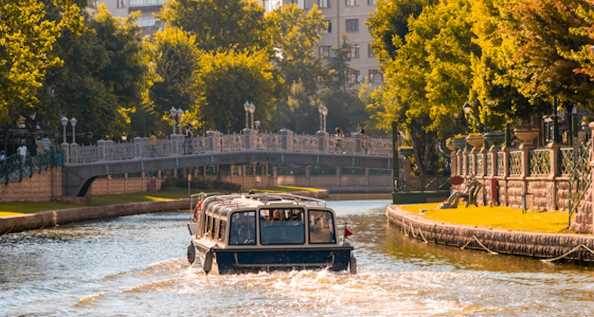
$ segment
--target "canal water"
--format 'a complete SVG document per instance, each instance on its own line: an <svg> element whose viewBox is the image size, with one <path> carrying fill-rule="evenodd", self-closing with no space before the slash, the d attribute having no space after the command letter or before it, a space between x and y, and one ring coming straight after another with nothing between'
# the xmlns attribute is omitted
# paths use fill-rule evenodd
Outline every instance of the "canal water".
<svg viewBox="0 0 594 317"><path fill-rule="evenodd" d="M0 316L288 316L594 316L594 269L567 265L549 265L538 261L428 245L403 238L397 231L387 226L383 213L387 201L369 201L333 201L328 204L337 211L340 223L348 222L354 232L353 241L358 259L359 273L355 275L322 271L301 271L219 276L205 275L196 267L190 267L184 258L188 239L185 225L189 213L161 213L124 217L110 220L0 236Z"/></svg>

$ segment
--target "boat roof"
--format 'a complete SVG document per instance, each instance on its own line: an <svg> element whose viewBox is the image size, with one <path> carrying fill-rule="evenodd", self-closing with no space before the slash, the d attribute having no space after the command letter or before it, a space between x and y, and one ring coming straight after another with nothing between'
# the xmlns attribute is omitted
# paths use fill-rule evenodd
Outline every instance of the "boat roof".
<svg viewBox="0 0 594 317"><path fill-rule="evenodd" d="M290 207L302 207L311 208L315 207L320 208L326 208L326 204L324 200L297 195L280 193L237 193L239 194L216 195L212 195L205 198L203 203L203 207L206 211L225 216L234 211L267 207L275 208Z"/></svg>

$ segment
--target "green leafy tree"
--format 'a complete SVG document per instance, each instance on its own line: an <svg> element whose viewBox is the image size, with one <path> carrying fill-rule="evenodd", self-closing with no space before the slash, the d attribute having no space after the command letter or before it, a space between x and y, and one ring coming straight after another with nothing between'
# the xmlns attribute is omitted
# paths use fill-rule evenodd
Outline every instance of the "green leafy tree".
<svg viewBox="0 0 594 317"><path fill-rule="evenodd" d="M276 77L271 61L265 51L256 52L223 52L202 54L200 58L200 73L199 77L200 97L200 107L193 110L193 114L204 123L205 128L218 130L224 132L237 132L244 127L244 113L243 104L248 100L256 105L255 117L262 122L263 128L270 127L270 119L276 103L275 92L275 87L280 79Z"/></svg>
<svg viewBox="0 0 594 317"><path fill-rule="evenodd" d="M424 6L437 2L434 0L377 0L376 9L367 21L373 40L373 48L378 58L382 63L390 61L395 56L397 49L403 45L405 41L405 37L409 32L409 19L415 19L421 12Z"/></svg>
<svg viewBox="0 0 594 317"><path fill-rule="evenodd" d="M56 0L49 2L57 13L59 13L59 18L53 19L49 14L47 5L42 2L33 0L17 1L3 1L0 5L0 123L9 123L19 116L36 112L39 104L38 91L42 87L48 71L52 68L60 65L62 61L55 51L55 47L62 30L75 26L79 9L76 5L64 3Z"/></svg>
<svg viewBox="0 0 594 317"><path fill-rule="evenodd" d="M239 50L259 48L265 47L264 32L264 10L256 1L250 0L168 0L165 4L160 14L161 18L168 24L182 29L197 36L197 44L199 48L208 51L226 50L231 49Z"/></svg>
<svg viewBox="0 0 594 317"><path fill-rule="evenodd" d="M152 121L160 116L167 121L167 113L171 107L180 108L184 110L196 109L199 104L199 94L198 77L200 52L197 47L196 36L191 35L176 27L167 27L158 32L154 36L146 41L144 49L144 59L148 67L146 82L147 89L143 107L135 118L138 125L145 126L143 130L147 128L147 124L158 130L164 130L163 122L159 123ZM199 122L193 122L193 127L199 127Z"/></svg>
<svg viewBox="0 0 594 317"><path fill-rule="evenodd" d="M318 108L319 101L317 94L321 84L320 78L324 77L324 69L323 64L316 51L317 45L326 27L326 21L320 10L315 6L306 12L294 4L282 6L266 15L266 31L276 71L280 73L286 85L279 86L277 93L279 101L274 121L279 128L288 128L298 132L315 132L319 127L318 122Z"/></svg>
<svg viewBox="0 0 594 317"><path fill-rule="evenodd" d="M56 52L63 61L61 67L53 69L48 73L40 97L42 101L42 115L55 131L59 131L59 117L61 114L79 119L78 131L89 135L88 141L104 137L117 137L127 134L127 116L139 102L140 86L145 70L140 57L141 42L137 36L138 32L134 17L126 19L113 18L102 4L93 18L87 18L85 25L80 32L65 30L61 35L56 45ZM82 12L80 18L86 18Z"/></svg>
<svg viewBox="0 0 594 317"><path fill-rule="evenodd" d="M409 31L405 36L403 44L395 53L393 60L385 65L385 81L382 96L373 95L376 102L371 105L377 109L377 102L383 103L385 122L381 125L387 128L392 120L398 121L401 129L408 135L413 146L415 163L419 173L425 175L433 174L437 171L436 142L460 130L462 119L462 106L467 99L467 95L470 88L472 72L470 66L471 56L480 53L479 49L472 41L469 1L461 0L441 1L434 5L425 6L417 18L409 18Z"/></svg>
<svg viewBox="0 0 594 317"><path fill-rule="evenodd" d="M583 53L591 49L594 42L591 37L593 4L588 0L524 0L520 1L503 2L499 6L502 12L501 32L509 36L509 43L504 42L503 47L507 59L509 77L515 87L535 104L540 99L551 101L556 97L563 103L585 106L594 109L591 101L594 96L594 80L583 71L584 65L574 58L575 54Z"/></svg>

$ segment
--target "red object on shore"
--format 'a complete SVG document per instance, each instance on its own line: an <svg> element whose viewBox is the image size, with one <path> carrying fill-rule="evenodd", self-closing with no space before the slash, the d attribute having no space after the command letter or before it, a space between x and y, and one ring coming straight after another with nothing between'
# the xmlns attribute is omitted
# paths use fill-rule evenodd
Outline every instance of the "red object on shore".
<svg viewBox="0 0 594 317"><path fill-rule="evenodd" d="M348 228L348 224L345 224L344 231L344 239L346 239L350 236L353 235L352 231Z"/></svg>
<svg viewBox="0 0 594 317"><path fill-rule="evenodd" d="M454 176L450 178L450 181L451 185L460 185L464 183L464 178L460 176Z"/></svg>

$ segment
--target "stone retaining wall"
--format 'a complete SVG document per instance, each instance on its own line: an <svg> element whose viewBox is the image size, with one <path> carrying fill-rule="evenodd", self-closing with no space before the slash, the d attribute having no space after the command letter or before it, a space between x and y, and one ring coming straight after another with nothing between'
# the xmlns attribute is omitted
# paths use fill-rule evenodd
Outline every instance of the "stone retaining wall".
<svg viewBox="0 0 594 317"><path fill-rule="evenodd" d="M582 244L594 251L594 236L590 235L534 233L513 231L494 230L458 225L438 223L402 210L397 205L386 207L386 215L389 223L400 229L411 238L431 243L461 248L466 245L465 249L486 250L477 242L479 241L488 249L501 254L518 255L545 259L557 257ZM594 255L583 249L568 255L568 259L587 262L594 262Z"/></svg>
<svg viewBox="0 0 594 317"><path fill-rule="evenodd" d="M134 193L141 192L156 192L161 190L163 180L156 177L129 177L125 174L124 177L113 177L109 176L96 179L92 184L90 190L90 194L96 196L114 194Z"/></svg>
<svg viewBox="0 0 594 317"><path fill-rule="evenodd" d="M19 232L29 230L46 228L76 222L140 214L165 211L175 211L189 208L189 199L181 199L179 200L160 202L143 202L119 204L97 207L86 207L47 211L15 217L5 218L0 218L0 235L13 232Z"/></svg>
<svg viewBox="0 0 594 317"><path fill-rule="evenodd" d="M56 168L49 168L40 172L35 172L29 177L25 177L19 182L11 182L7 184L0 184L0 202L27 201L47 201L59 198L63 196L62 175L62 169L58 167Z"/></svg>

